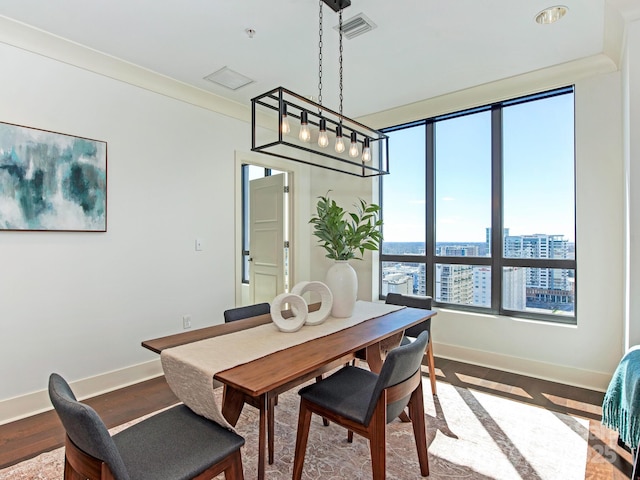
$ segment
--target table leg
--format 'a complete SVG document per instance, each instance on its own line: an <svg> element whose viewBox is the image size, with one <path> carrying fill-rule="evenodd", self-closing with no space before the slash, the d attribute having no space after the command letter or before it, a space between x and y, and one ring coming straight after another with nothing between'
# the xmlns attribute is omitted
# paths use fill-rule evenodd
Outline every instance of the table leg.
<svg viewBox="0 0 640 480"><path fill-rule="evenodd" d="M225 386L222 409L222 414L231 425L235 426L243 409L244 403L244 394L233 388Z"/></svg>
<svg viewBox="0 0 640 480"><path fill-rule="evenodd" d="M271 396L266 394L259 397L247 397L241 392L231 387L225 386L223 400L222 413L230 424L235 426L238 420L245 402L249 403L253 406L258 408L259 412L258 455L258 480L263 480L265 473L265 452L267 453L269 465L274 463L274 413L277 396Z"/></svg>
<svg viewBox="0 0 640 480"><path fill-rule="evenodd" d="M258 452L258 480L264 480L265 474L265 452L267 444L266 440L267 426L267 416L269 408L268 401L269 401L266 395L262 395L260 398L259 417Z"/></svg>
<svg viewBox="0 0 640 480"><path fill-rule="evenodd" d="M403 332L400 332L366 348L366 360L371 371L378 374L381 371L384 360L388 351L399 346L402 340Z"/></svg>
<svg viewBox="0 0 640 480"><path fill-rule="evenodd" d="M270 465L274 463L274 429L275 425L274 416L275 407L277 399L277 396L270 396L267 401L267 409L268 407L267 416L268 426L267 430L268 442L268 462Z"/></svg>

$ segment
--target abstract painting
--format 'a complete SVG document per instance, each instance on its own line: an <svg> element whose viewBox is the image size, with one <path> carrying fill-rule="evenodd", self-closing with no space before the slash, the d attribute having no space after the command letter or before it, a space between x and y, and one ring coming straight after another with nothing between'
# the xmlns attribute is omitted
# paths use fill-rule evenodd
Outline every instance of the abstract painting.
<svg viewBox="0 0 640 480"><path fill-rule="evenodd" d="M107 146L105 142L6 123L0 123L0 230L35 231L77 231L106 232L107 188Z"/></svg>

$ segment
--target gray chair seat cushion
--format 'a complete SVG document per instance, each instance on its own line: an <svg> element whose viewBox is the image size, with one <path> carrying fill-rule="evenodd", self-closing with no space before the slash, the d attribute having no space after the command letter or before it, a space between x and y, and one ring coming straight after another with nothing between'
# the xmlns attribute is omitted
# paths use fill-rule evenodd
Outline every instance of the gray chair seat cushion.
<svg viewBox="0 0 640 480"><path fill-rule="evenodd" d="M184 405L178 405L134 425L112 436L132 480L156 480L164 478L178 479L189 479L199 474L210 466L226 457L244 445L244 438L194 413Z"/></svg>
<svg viewBox="0 0 640 480"><path fill-rule="evenodd" d="M361 424L365 423L367 411L379 375L366 370L351 366L347 366L323 380L305 387L299 391L300 395L311 402Z"/></svg>

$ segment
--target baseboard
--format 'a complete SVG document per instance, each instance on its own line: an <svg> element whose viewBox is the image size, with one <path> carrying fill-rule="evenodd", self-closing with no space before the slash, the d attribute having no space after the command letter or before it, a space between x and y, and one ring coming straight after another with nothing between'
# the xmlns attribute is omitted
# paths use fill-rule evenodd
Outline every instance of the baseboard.
<svg viewBox="0 0 640 480"><path fill-rule="evenodd" d="M510 372L531 377L597 391L606 391L612 375L599 372L591 371L538 361L478 350L471 349L458 346L434 342L434 354L439 357L499 370Z"/></svg>
<svg viewBox="0 0 640 480"><path fill-rule="evenodd" d="M84 399L102 394L159 376L163 374L160 358L151 361L114 371L76 381L70 384L78 399ZM8 423L53 409L46 388L45 389L22 396L0 401L0 425Z"/></svg>

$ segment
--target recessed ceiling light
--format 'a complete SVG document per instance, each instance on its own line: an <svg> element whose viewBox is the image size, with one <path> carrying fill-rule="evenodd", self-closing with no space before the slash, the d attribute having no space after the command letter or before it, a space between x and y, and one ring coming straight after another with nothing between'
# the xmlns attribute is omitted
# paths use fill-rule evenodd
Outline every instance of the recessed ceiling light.
<svg viewBox="0 0 640 480"><path fill-rule="evenodd" d="M564 6L554 6L546 9L538 13L535 18L536 22L540 24L551 24L556 22L562 18L568 11L568 7Z"/></svg>
<svg viewBox="0 0 640 480"><path fill-rule="evenodd" d="M232 70L225 66L221 69L203 78L204 79L228 88L232 90L236 90L255 81L252 79Z"/></svg>

